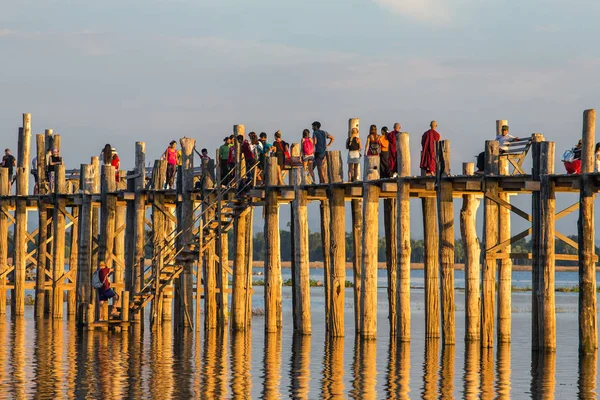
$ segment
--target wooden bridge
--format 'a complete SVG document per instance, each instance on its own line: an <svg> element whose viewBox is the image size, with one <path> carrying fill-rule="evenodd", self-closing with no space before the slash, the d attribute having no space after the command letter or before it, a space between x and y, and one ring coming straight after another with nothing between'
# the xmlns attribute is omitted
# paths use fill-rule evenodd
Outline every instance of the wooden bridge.
<svg viewBox="0 0 600 400"><path fill-rule="evenodd" d="M511 340L511 259L532 259L532 349L554 351L556 347L554 276L556 259L579 261L579 340L582 353L597 349L596 258L594 251L594 196L600 186L600 175L594 173L595 111L586 110L583 117L582 175L559 175L554 172L555 145L536 133L531 138L532 175L522 174L522 160L501 155L497 141L486 141L484 175L474 175L474 163L466 163L458 175L450 172L450 141L438 142L436 176L410 176L409 134L398 134L397 178L379 179L378 157L365 157L364 181L344 182L342 155L338 150L327 153L327 183L307 184L305 172L300 167L289 170L289 185L278 186L276 158L266 158L264 186L255 186L255 166L245 165L237 148L237 163L231 177L222 177L212 161L194 168L195 139L181 138L182 165L178 167L176 190L162 190L167 162L158 159L150 172L145 169L145 143L135 143L135 170L120 173L117 182L113 166L101 166L95 156L77 172L65 173L63 165L57 168L53 194L46 189L43 159L48 148L60 146L60 137L49 130L36 136L40 194L28 195L31 128L31 116L25 113L20 131L15 196L10 195L7 169L0 169L0 313L6 313L6 292L11 289L11 313L15 318L24 314L26 290L35 290L35 317L63 318L66 293L67 315L88 329L142 323L149 303L152 326L172 321L178 329L200 328L202 308L205 330L228 324L235 331L250 329L252 318L252 223L255 206L263 207L265 240L265 331L280 332L282 321L282 288L279 227L279 208L291 203L294 331L311 334L308 232L308 202L319 201L323 250L326 329L330 336L344 336L346 264L345 231L346 201L350 201L353 232L354 331L366 340L377 337L377 249L379 217L384 218L387 261L390 332L401 341L410 341L410 198L421 198L425 249L425 316L427 337L441 337L445 346L455 344L454 261L455 222L458 218L465 251L466 341L479 341L483 348ZM100 260L115 266L112 285L121 295L120 318L110 321L106 307L99 309L90 278ZM578 242L555 230L555 221L578 210ZM580 193L579 201L563 210L556 210L556 195L563 192ZM533 253L512 253L510 245L531 234ZM510 196L531 193L531 213L510 204ZM481 245L476 233L476 211L482 199L484 214L484 234ZM514 235L511 231L511 214L530 222L532 226ZM555 237L578 249L578 254L555 254ZM38 229L28 232L28 211L38 211ZM233 229L234 255L228 255L228 232ZM459 218L454 215L454 199L463 203ZM234 134L244 134L244 125L234 125ZM12 241L7 238L11 224L15 233ZM299 145L293 145L292 156L298 156ZM358 126L358 119L351 119L348 127Z"/></svg>

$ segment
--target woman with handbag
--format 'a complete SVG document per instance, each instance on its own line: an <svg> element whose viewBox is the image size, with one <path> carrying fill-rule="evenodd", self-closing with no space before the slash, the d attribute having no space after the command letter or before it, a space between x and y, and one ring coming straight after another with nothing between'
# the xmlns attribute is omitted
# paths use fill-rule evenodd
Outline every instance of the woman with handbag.
<svg viewBox="0 0 600 400"><path fill-rule="evenodd" d="M358 176L361 153L360 152L362 148L358 130L355 126L351 131L350 137L347 139L346 146L348 150L348 181L351 182L358 180Z"/></svg>

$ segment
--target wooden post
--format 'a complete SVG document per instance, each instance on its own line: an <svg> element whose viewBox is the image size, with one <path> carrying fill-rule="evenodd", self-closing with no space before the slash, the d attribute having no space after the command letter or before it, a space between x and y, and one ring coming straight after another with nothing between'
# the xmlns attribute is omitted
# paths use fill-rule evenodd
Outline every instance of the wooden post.
<svg viewBox="0 0 600 400"><path fill-rule="evenodd" d="M47 186L46 185L46 151L45 134L36 134L36 150L37 164L38 186L38 194L45 194Z"/></svg>
<svg viewBox="0 0 600 400"><path fill-rule="evenodd" d="M82 164L80 170L82 197L82 203L79 218L78 237L79 235L78 248L77 300L76 301L78 306L77 321L80 326L85 322L85 314L88 304L92 304L93 296L91 284L92 272L96 267L91 265L92 241L92 232L91 228L92 218L92 201L91 197L94 189L93 178L94 171L92 165L88 165ZM93 322L93 311L92 313L88 322Z"/></svg>
<svg viewBox="0 0 600 400"><path fill-rule="evenodd" d="M126 322L130 321L129 320L129 291L126 290L122 292L121 299L121 321Z"/></svg>
<svg viewBox="0 0 600 400"><path fill-rule="evenodd" d="M540 183L539 195L534 197L532 220L533 229L531 235L537 239L533 243L532 253L533 260L537 260L532 267L536 269L538 282L536 290L532 295L537 299L537 313L532 316L532 322L537 318L538 343L536 350L555 351L556 347L555 289L555 279L555 202L554 181L548 176L554 173L554 142L549 142L532 143L533 159L533 179L539 179ZM532 323L532 328L536 327Z"/></svg>
<svg viewBox="0 0 600 400"><path fill-rule="evenodd" d="M46 207L46 202L40 197L38 200L38 245L36 275L35 308L34 314L36 318L43 318L45 306L46 280L47 252L48 244L48 231L47 227L48 217L48 211ZM38 194L42 195L46 193L46 174L45 169L46 165L45 138L45 134L38 134L36 137L36 146L38 185Z"/></svg>
<svg viewBox="0 0 600 400"><path fill-rule="evenodd" d="M92 263L93 269L96 269L98 265L100 247L99 246L100 242L99 233L100 209L92 203L93 206L92 211L92 225L91 229L92 237ZM93 194L101 194L100 185L100 177L101 173L99 159L96 155L95 157L91 157L91 163L93 170L92 179L93 189Z"/></svg>
<svg viewBox="0 0 600 400"><path fill-rule="evenodd" d="M398 250L397 219L397 202L395 198L390 198L383 201L384 209L384 225L386 252L386 264L388 288L387 290L388 298L388 316L390 327L390 335L395 336L396 334L398 316L397 305L398 297L397 254Z"/></svg>
<svg viewBox="0 0 600 400"><path fill-rule="evenodd" d="M363 191L363 244L362 248L363 256L362 279L361 322L360 334L363 339L375 339L377 330L377 295L378 261L378 215L380 186L368 182L379 178L379 174L378 169L371 168L374 164L367 165L367 173ZM369 159L374 157L366 157Z"/></svg>
<svg viewBox="0 0 600 400"><path fill-rule="evenodd" d="M237 139L237 135L245 135L245 129L244 125L239 124L233 126L234 141L233 142L235 153L234 151L235 157L235 165L234 180L236 184L239 183L241 177L244 175L245 171L242 171L242 162L243 160L241 152L241 148L240 144Z"/></svg>
<svg viewBox="0 0 600 400"><path fill-rule="evenodd" d="M439 259L437 252L439 246L439 242L436 212L436 199L432 197L423 197L422 204L424 235L424 258L425 314L425 334L426 338L440 338L440 301L439 294L440 282Z"/></svg>
<svg viewBox="0 0 600 400"><path fill-rule="evenodd" d="M321 200L320 205L321 238L323 264L325 307L325 321L330 321L331 300L329 288L330 284L332 264L331 263L331 254L330 247L331 243L330 222L330 205L329 200ZM325 327L327 333L331 327L326 322Z"/></svg>
<svg viewBox="0 0 600 400"><path fill-rule="evenodd" d="M6 314L6 287L5 289L6 281L5 272L8 267L7 258L8 260L8 225L9 227L8 216L4 213L8 211L6 206L7 200L0 200L0 206L3 210L0 210L0 272L4 277L0 279L0 316ZM9 188L8 169L0 167L0 197L9 196L10 193Z"/></svg>
<svg viewBox="0 0 600 400"><path fill-rule="evenodd" d="M179 249L188 247L193 239L194 217L194 203L191 192L194 188L194 169L193 151L195 146L195 139L184 137L180 141L182 151L181 182L181 188L178 184L178 191L181 191L182 199L180 206L181 208L181 213L177 213L178 220L177 224L180 236L177 242ZM193 273L194 261L189 257L184 257L183 266L183 271L177 280L175 280L175 291L177 294L175 300L175 323L176 327L189 327L193 323L192 319L193 311ZM201 249L202 246L202 240L198 244ZM198 285L196 290L200 291L200 285Z"/></svg>
<svg viewBox="0 0 600 400"><path fill-rule="evenodd" d="M176 253L175 242L173 237L176 233L176 223L173 219L175 210L175 207L165 201L164 208L164 245L162 251L164 255L165 265L168 268L177 268L178 261L172 255ZM165 283L163 289L162 322L172 322L173 312L174 285L172 281L169 283ZM179 167L176 167L178 171L176 175L175 189L178 194L177 187L181 187L181 175Z"/></svg>
<svg viewBox="0 0 600 400"><path fill-rule="evenodd" d="M279 207L277 197L277 190L271 187L278 184L277 179L278 173L277 160L273 157L268 157L265 169L266 180L265 211L265 330L267 333L278 332L281 328L282 317L281 310L281 295L282 285L280 251L279 212Z"/></svg>
<svg viewBox="0 0 600 400"><path fill-rule="evenodd" d="M488 254L488 250L495 246L498 242L498 206L496 202L486 197L484 204L484 238L482 302L481 343L481 347L485 348L489 348L493 347L494 337L494 323L495 311L496 273L497 260L494 254ZM485 162L485 176L498 176L498 163L499 145L497 141L486 141ZM497 196L498 192L498 182L494 180L485 180L485 195Z"/></svg>
<svg viewBox="0 0 600 400"><path fill-rule="evenodd" d="M71 214L75 220L72 221L70 243L69 266L69 271L75 271L73 275L69 278L71 287L67 293L67 310L68 318L71 320L75 318L77 309L77 304L76 300L77 296L75 286L77 280L78 268L78 253L79 249L78 240L79 210L79 206L71 206ZM77 191L79 186L77 185Z"/></svg>
<svg viewBox="0 0 600 400"><path fill-rule="evenodd" d="M218 261L217 270L217 287L219 291L217 296L218 308L218 320L220 325L225 325L228 323L229 311L229 271L228 233L224 228L225 223L219 223L217 227L216 238L216 249ZM215 169L216 175L216 184L218 188L216 192L217 200L217 219L222 222L225 217L233 216L233 210L229 208L225 214L223 211L223 184L227 178L220 175L222 170L220 164L222 162L218 149L216 159L217 164Z"/></svg>
<svg viewBox="0 0 600 400"><path fill-rule="evenodd" d="M114 282L120 286L124 284L125 279L125 265L124 261L125 257L124 251L125 239L125 207L117 201L116 205L115 224L114 249ZM125 289L119 287L115 287L115 291L120 295ZM119 189L117 185L116 189Z"/></svg>
<svg viewBox="0 0 600 400"><path fill-rule="evenodd" d="M294 332L303 335L310 335L312 331L311 318L310 287L308 225L307 192L301 187L302 181L302 177L305 173L302 168L294 168L292 171L292 178L295 190L295 197L292 203L293 217L294 263L294 283L293 287L294 305L293 311L294 319Z"/></svg>
<svg viewBox="0 0 600 400"><path fill-rule="evenodd" d="M443 140L437 143L437 166L438 186L437 195L439 238L439 253L441 276L440 295L442 306L442 340L445 345L455 345L454 285L454 214L452 181L443 178L450 176L450 142L447 140Z"/></svg>
<svg viewBox="0 0 600 400"><path fill-rule="evenodd" d="M153 256L152 263L154 282L154 289L155 296L152 302L152 309L151 324L153 328L159 328L162 324L163 291L160 280L160 277L164 269L165 228L165 215L163 212L165 202L164 200L165 196L163 192L159 190L154 192L154 198L152 208L153 249ZM161 188L166 176L166 160L156 160L154 164L153 173L153 180L152 184L154 188Z"/></svg>
<svg viewBox="0 0 600 400"><path fill-rule="evenodd" d="M595 157L594 153L596 110L590 109L583 112L582 153L582 161L578 228L579 280L579 352L586 354L595 352L598 347L597 310L596 297L595 245L594 222L594 204L595 194L593 179L588 174L594 172Z"/></svg>
<svg viewBox="0 0 600 400"><path fill-rule="evenodd" d="M398 187L396 201L398 210L397 229L398 234L397 255L398 268L397 279L398 296L397 305L398 310L397 317L397 321L391 321L392 324L397 324L397 331L398 339L402 342L406 342L410 341L411 316L410 303L410 270L411 266L410 219L410 183L406 178L410 176L410 158L409 135L407 132L400 132L397 138L397 156Z"/></svg>
<svg viewBox="0 0 600 400"><path fill-rule="evenodd" d="M14 240L15 246L14 269L14 288L12 292L11 303L11 310L12 316L23 316L25 303L25 285L26 263L27 247L28 243L27 234L27 202L26 197L28 193L29 158L31 129L31 114L23 114L23 129L20 130L19 141L19 153L17 162L16 177L17 185L16 192L15 231Z"/></svg>
<svg viewBox="0 0 600 400"><path fill-rule="evenodd" d="M461 234L465 255L465 310L466 314L465 323L465 341L480 341L480 311L481 301L480 288L481 282L480 275L481 271L480 256L481 252L476 230L476 213L479 205L479 201L474 194L465 194L463 197L463 205L460 214L460 220ZM463 163L463 174L470 176L474 174L474 163Z"/></svg>
<svg viewBox="0 0 600 400"><path fill-rule="evenodd" d="M144 284L145 258L145 238L146 202L144 193L146 173L145 166L145 142L136 142L135 147L135 172L134 187L135 191L134 204L134 222L132 220L134 240L133 259L131 263L132 285L131 289L134 296L138 294ZM133 315L133 322L143 322L143 309Z"/></svg>
<svg viewBox="0 0 600 400"><path fill-rule="evenodd" d="M217 325L217 293L216 295L217 284L215 252L216 238L207 245L204 255L204 266L203 270L204 284L204 302L205 310L204 321L205 329L214 329ZM212 176L207 160L203 161L204 187L204 202L203 206L204 212L204 224L210 228L210 223L215 220L215 209L214 205L216 200L216 194L207 195L214 187L214 183L210 177ZM212 229L210 235L216 235L216 230ZM214 168L214 164L211 166Z"/></svg>
<svg viewBox="0 0 600 400"><path fill-rule="evenodd" d="M498 280L498 305L497 316L498 324L497 331L498 343L510 343L511 339L511 325L512 307L511 303L512 285L512 261L509 257L504 257L499 261ZM511 239L511 211L505 207L498 207L498 219L499 227L498 240L500 244ZM510 175L508 157L498 157L499 175ZM502 126L508 125L508 120L496 120L496 135L502 134ZM510 195L502 191L498 191L498 197L506 202L510 202ZM507 246L498 253L511 253L511 246Z"/></svg>
<svg viewBox="0 0 600 400"><path fill-rule="evenodd" d="M360 333L360 316L362 292L362 225L363 219L362 208L363 206L362 199L352 199L351 202L352 226L353 254L352 258L353 278L354 313L355 333Z"/></svg>
<svg viewBox="0 0 600 400"><path fill-rule="evenodd" d="M64 307L64 280L63 276L65 272L64 266L65 262L65 224L66 198L62 197L66 193L65 170L64 165L55 166L54 189L54 204L53 223L54 227L53 234L53 243L52 294L52 317L56 319L62 319Z"/></svg>
<svg viewBox="0 0 600 400"><path fill-rule="evenodd" d="M234 210L234 257L231 314L232 320L232 331L245 331L249 328L251 317L247 312L247 304L249 296L251 276L248 276L248 258L252 258L246 252L247 242L246 237L248 230L248 225L253 222L247 218L248 210L240 210L237 206Z"/></svg>
<svg viewBox="0 0 600 400"><path fill-rule="evenodd" d="M344 325L345 305L346 258L345 233L345 191L344 187L335 185L343 182L343 165L340 151L327 151L328 178L329 182L328 193L331 219L330 223L331 245L331 275L329 280L330 306L330 318L328 321L330 335L334 337L342 337L345 333Z"/></svg>
<svg viewBox="0 0 600 400"><path fill-rule="evenodd" d="M104 261L109 266L114 266L113 257L114 259L114 240L116 217L116 205L117 201L116 196L112 193L116 191L115 172L115 168L110 165L103 165L101 179L101 209L98 254L98 261ZM108 302L104 302L100 311L100 319L108 319Z"/></svg>

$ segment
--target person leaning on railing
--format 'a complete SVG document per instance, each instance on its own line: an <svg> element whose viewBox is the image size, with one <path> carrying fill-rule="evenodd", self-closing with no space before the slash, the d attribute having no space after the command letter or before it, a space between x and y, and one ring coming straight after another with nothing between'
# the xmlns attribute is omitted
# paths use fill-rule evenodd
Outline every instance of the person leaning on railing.
<svg viewBox="0 0 600 400"><path fill-rule="evenodd" d="M496 136L495 140L499 142L499 153L502 154L508 151L509 147L507 143L513 142L519 140L519 138L509 134L509 128L507 125L503 125L501 129L501 133ZM485 165L485 151L480 153L477 157L477 169L476 174L483 174Z"/></svg>

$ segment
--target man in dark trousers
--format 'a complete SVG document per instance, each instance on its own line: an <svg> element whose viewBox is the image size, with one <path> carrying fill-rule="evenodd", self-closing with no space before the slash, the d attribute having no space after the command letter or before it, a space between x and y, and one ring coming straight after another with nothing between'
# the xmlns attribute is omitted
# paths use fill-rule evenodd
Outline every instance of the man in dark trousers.
<svg viewBox="0 0 600 400"><path fill-rule="evenodd" d="M14 167L16 166L16 160L15 158L11 153L9 148L5 149L5 154L2 159L2 167L6 168L8 169L9 179L8 177L9 183L9 191L12 184L13 180Z"/></svg>

